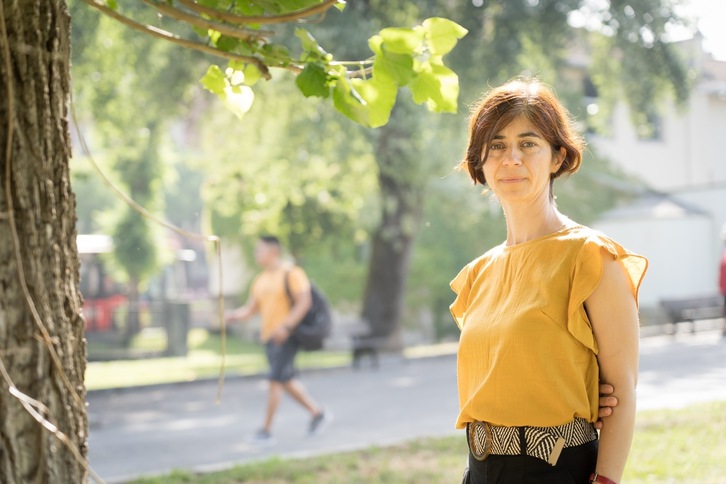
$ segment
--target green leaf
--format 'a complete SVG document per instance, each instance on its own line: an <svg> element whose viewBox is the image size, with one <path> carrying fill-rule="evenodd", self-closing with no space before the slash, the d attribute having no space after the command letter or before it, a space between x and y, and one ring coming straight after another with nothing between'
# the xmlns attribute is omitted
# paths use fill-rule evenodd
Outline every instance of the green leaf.
<svg viewBox="0 0 726 484"><path fill-rule="evenodd" d="M277 0L260 2L259 0L253 3L260 3L267 6L268 10L272 10L276 13L282 13L298 11L311 7L322 2L319 0Z"/></svg>
<svg viewBox="0 0 726 484"><path fill-rule="evenodd" d="M244 74L244 84L248 86L252 86L261 78L261 74L259 68L254 64L246 64L243 70Z"/></svg>
<svg viewBox="0 0 726 484"><path fill-rule="evenodd" d="M107 0L106 2L106 6L111 9L113 10L117 10L118 9L118 5L116 0Z"/></svg>
<svg viewBox="0 0 726 484"><path fill-rule="evenodd" d="M336 109L350 119L363 126L370 127L370 115L365 102L360 96L352 87L349 80L341 77L335 85L333 92L333 102Z"/></svg>
<svg viewBox="0 0 726 484"><path fill-rule="evenodd" d="M394 83L374 78L368 80L358 79L340 79L336 84L333 94L334 104L337 110L354 121L364 126L374 128L384 125L388 122L392 108L395 103L397 92L397 88Z"/></svg>
<svg viewBox="0 0 726 484"><path fill-rule="evenodd" d="M373 66L373 76L394 82L399 86L405 86L414 75L414 63L413 59L410 55L390 53L384 48L382 36L375 35L369 39L369 45L371 49L376 55Z"/></svg>
<svg viewBox="0 0 726 484"><path fill-rule="evenodd" d="M206 28L193 26L192 29L199 37L204 38L208 36L212 32L217 32Z"/></svg>
<svg viewBox="0 0 726 484"><path fill-rule="evenodd" d="M273 64L287 65L290 61L290 53L286 46L279 44L265 44L260 50L260 54L264 56L264 60L268 65Z"/></svg>
<svg viewBox="0 0 726 484"><path fill-rule="evenodd" d="M395 83L375 77L367 80L354 79L350 82L354 88L365 101L369 111L369 125L374 128L385 125L389 120L391 111L395 103L398 89Z"/></svg>
<svg viewBox="0 0 726 484"><path fill-rule="evenodd" d="M419 104L426 102L428 109L435 112L444 112L457 113L457 102L459 90L458 83L458 76L451 70L443 65L427 62L421 65L421 69L409 84L415 102Z"/></svg>
<svg viewBox="0 0 726 484"><path fill-rule="evenodd" d="M317 41L307 30L300 28L295 28L295 36L301 40L302 48L310 55L316 58L324 58L328 53L319 45Z"/></svg>
<svg viewBox="0 0 726 484"><path fill-rule="evenodd" d="M414 55L420 47L424 39L424 33L420 29L402 28L384 28L379 34L383 40L383 44L386 51L394 53Z"/></svg>
<svg viewBox="0 0 726 484"><path fill-rule="evenodd" d="M315 96L325 98L329 97L330 93L330 88L328 82L328 76L324 65L319 63L308 63L300 74L296 78L295 82L302 93L307 97Z"/></svg>
<svg viewBox="0 0 726 484"><path fill-rule="evenodd" d="M451 51L455 46L458 40L466 35L467 29L448 19L438 17L434 17L425 20L422 25L429 48L432 54L441 56Z"/></svg>
<svg viewBox="0 0 726 484"><path fill-rule="evenodd" d="M216 42L216 47L221 50L227 52L231 52L240 44L240 40L235 38L223 35L220 35Z"/></svg>
<svg viewBox="0 0 726 484"><path fill-rule="evenodd" d="M225 74L221 70L218 65L211 65L200 81L205 88L214 94L221 95L227 85Z"/></svg>
<svg viewBox="0 0 726 484"><path fill-rule="evenodd" d="M335 4L335 8L342 12L345 9L346 5L346 1L344 0L339 0L338 3Z"/></svg>
<svg viewBox="0 0 726 484"><path fill-rule="evenodd" d="M232 85L228 76L216 65L212 65L208 69L206 74L201 80L202 85L208 90L218 96L229 110L240 119L250 108L254 99L254 94L250 87L243 85ZM242 71L236 71L232 69L228 69L228 73L234 78L238 77L240 82L244 82L244 75Z"/></svg>
<svg viewBox="0 0 726 484"><path fill-rule="evenodd" d="M224 94L219 96L223 101L228 109L236 116L240 119L248 112L252 105L254 98L254 94L251 88L247 86L230 86L225 89Z"/></svg>

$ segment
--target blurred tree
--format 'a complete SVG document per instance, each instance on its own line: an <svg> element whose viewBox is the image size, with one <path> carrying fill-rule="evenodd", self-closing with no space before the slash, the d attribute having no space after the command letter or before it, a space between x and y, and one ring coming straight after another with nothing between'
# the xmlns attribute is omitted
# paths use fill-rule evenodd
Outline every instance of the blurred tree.
<svg viewBox="0 0 726 484"><path fill-rule="evenodd" d="M0 403L3 424L0 430L0 482L86 482L90 471L86 462L88 427L83 380L86 360L79 288L79 263L76 245L75 199L69 185L70 140L67 109L70 91L70 18L65 0L0 0L0 94L0 140L0 223L7 223L9 230L0 230L0 251L7 262L0 271L0 333L0 375L4 381ZM397 89L403 79L387 79L401 58L383 53L381 41L373 45L379 52L378 58L393 61L378 67L379 78L354 79L317 48L316 43L304 32L300 32L306 57L291 65L282 48L270 44L260 35L238 48L255 50L246 60L264 77L266 68L257 55L299 72L297 85L308 95L332 95L338 109L363 124L378 125L386 121L392 81ZM408 49L411 37L419 41L412 53L404 54L404 80L420 79L419 100L438 110L451 109L456 91L437 51L464 33L447 21L432 20L413 33L390 31L381 35L382 42ZM134 87L137 97L109 96L106 101L114 115L104 133L133 130L135 119L124 118L123 102L135 99L146 103L149 111L159 108L155 97L144 96L147 89L156 96L174 95L173 83L156 87L134 85L122 71L107 85L110 90ZM263 2L270 10L254 7L258 2L235 2L236 8L211 0L204 3L221 8L211 11L216 17L240 14L266 14L257 23L273 16L284 21L305 18L316 4L328 6L337 2L309 0ZM211 69L205 81L208 88L232 99L243 89L235 83L240 71L250 83L255 69L237 64L243 71L233 69L219 77L220 69ZM142 59L99 56L98 61L139 68L157 61L172 73L185 67L158 54ZM119 159L137 161L157 135L153 121L139 134L148 141L119 146ZM206 52L229 52L229 42L218 30L209 32L210 49L203 41L193 47ZM154 194L153 178L128 187L132 195ZM87 1L117 18L114 2ZM159 27L149 28L142 22L134 26L167 37ZM128 167L154 175L156 165ZM293 8L293 17L278 17L279 12ZM178 1L194 8L206 8L190 0ZM172 2L148 2L158 9ZM105 94L101 84L89 96ZM94 122L105 123L106 117L95 117ZM209 11L196 19L208 20ZM381 105L373 102L378 93Z"/></svg>
<svg viewBox="0 0 726 484"><path fill-rule="evenodd" d="M603 112L619 98L631 103L636 113L642 103L642 96L629 97L624 90L611 95L613 86L632 81L630 73L616 69L608 61L609 79L598 75L604 68L601 62L578 66L570 62L572 53L620 52L621 39L636 31L635 25L624 25L621 31L613 30L618 24L613 21L625 14L614 4L614 12L595 10L579 1L559 2L548 1L532 2L513 0L476 6L475 2L455 5L445 1L407 2L373 1L350 2L343 16L320 23L316 34L321 46L334 45L342 57L357 57L366 34L388 24L413 24L434 13L444 15L465 26L470 32L447 57L461 77L462 99L472 101L489 85L495 85L519 73L535 74L556 87L572 112L584 119L584 92L586 80L603 86L599 100ZM369 133L347 132L347 140L354 140L359 135L366 138L375 161L378 180L378 204L365 206L368 217L372 208L378 207L377 224L373 226L368 255L369 265L361 312L377 337L395 332L401 317L412 248L423 211L451 206L448 202L423 204L430 197L447 197L447 191L429 191L433 176L448 172L461 154L466 141L466 125L443 118L434 118L412 108L407 92L402 90L387 125ZM242 220L239 214L232 214L234 205L252 207L238 199L230 204L242 191L233 188L225 171L218 175L215 191L227 202L225 211L232 217L233 229L253 234L263 218L268 229L286 236L292 222L300 228L297 242L291 235L289 243L296 255L303 255L304 239L315 241L318 208L309 211L313 218L302 218L285 211L288 187L281 191L269 185L259 198L266 209L264 218L256 208L251 212L257 220ZM687 91L686 69L663 39L665 22L678 22L671 9L661 8L651 1L632 2L634 11L656 10L652 15L640 15L659 36L650 47L642 43L627 44L628 55L645 57L653 75L649 82L658 88L647 92L659 100L670 92L680 102ZM612 190L607 179L615 177L607 163L592 156L580 175L558 189L562 206L574 217L586 223L611 206L623 194ZM273 166L279 158L259 146L274 145L279 152L278 143L254 142L253 158L264 159L267 167L251 177L239 177L257 188L267 174L276 180L281 176ZM316 124L302 123L278 137L292 136L313 148L321 130ZM435 287L444 288L442 281L459 268L416 256L413 264L431 264L427 271L439 275ZM486 227L493 234L500 233L501 221L494 216L473 227L460 228L458 232ZM651 61L651 48L670 52L671 65ZM602 27L592 32L572 27L578 16ZM414 286L417 291L435 279L415 277ZM285 118L267 104L263 112L276 120ZM423 247L437 238L429 238L418 247L430 254L436 253L436 247ZM263 127L255 140L271 139L270 130ZM474 257L482 246L477 244L464 253ZM348 169L343 169L333 182L341 182ZM344 164L344 152L332 157ZM316 207L310 200L299 206ZM273 194L270 201L264 197L265 192ZM263 98L270 92L257 91ZM303 230L309 224L313 231Z"/></svg>
<svg viewBox="0 0 726 484"><path fill-rule="evenodd" d="M199 153L204 155L194 165L206 168L207 175L203 191L214 233L241 241L254 240L260 233L274 233L280 235L295 258L303 258L309 249L328 239L348 243L360 243L365 235L358 223L359 216L375 189L374 165L369 146L363 137L361 127L341 119L339 115L312 100L299 98L292 85L284 79L276 79L258 88L258 99L248 115L241 120L234 119L228 112L210 111L201 126L202 142Z"/></svg>
<svg viewBox="0 0 726 484"><path fill-rule="evenodd" d="M153 212L163 211L163 177L167 168L160 152L169 136L170 123L186 113L186 104L177 101L185 98L205 67L193 52L137 34L110 18L98 15L80 1L70 1L74 30L73 44L78 46L72 58L72 71L77 109L84 114L85 127L95 141L94 146L103 156L105 165L117 174L116 179L133 200ZM109 265L117 279L126 282L130 307L127 313L126 335L128 340L140 330L139 296L144 286L172 256L163 251L168 244L160 230L126 204L116 202L102 212L100 206L94 207L102 231L114 237L114 249L108 256Z"/></svg>
<svg viewBox="0 0 726 484"><path fill-rule="evenodd" d="M683 23L671 2L656 0L593 3L576 0L509 0L501 2L450 2L432 0L417 3L421 16L429 16L432 9L464 26L469 32L450 55L448 62L459 75L462 102L472 102L489 88L520 74L535 75L554 86L583 129L590 123L592 128L603 123L586 115L585 86L590 81L598 93L599 117L603 119L616 101L623 101L630 106L634 121L643 124L644 115L669 97L680 104L687 98L690 79L686 63L679 57L676 46L667 42L666 25ZM414 250L410 302L413 317L418 317L418 308L429 306L440 334L447 332L444 320L452 296L447 283L462 265L502 240L503 220L498 215L498 208L485 200L459 196L455 191L436 189L443 183L428 178L426 183L406 186L411 191L423 191L425 200L423 233ZM631 196L638 183L612 183L624 177L594 153L588 153L581 172L570 180L557 184L558 201L564 211L582 223L589 223L618 201ZM419 154L419 160L430 156L456 164L466 145L467 126L457 123L443 123L437 119L435 134L428 133L425 140L431 140ZM410 175L409 165L394 156L389 161L387 172ZM368 1L374 18L389 7L396 9L390 2ZM371 314L381 311L380 299L366 297L369 304ZM407 130L405 124L396 122L380 129ZM431 166L423 162L413 166L421 170L431 170ZM391 263L379 278L392 277ZM408 136L417 136L417 128L413 128ZM369 283L369 292L379 285ZM385 286L389 297L395 293ZM396 321L388 320L393 329Z"/></svg>

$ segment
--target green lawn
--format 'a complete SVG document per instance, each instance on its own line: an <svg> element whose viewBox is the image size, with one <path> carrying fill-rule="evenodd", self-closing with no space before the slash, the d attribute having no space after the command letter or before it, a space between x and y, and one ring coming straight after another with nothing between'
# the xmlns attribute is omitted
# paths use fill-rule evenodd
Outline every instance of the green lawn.
<svg viewBox="0 0 726 484"><path fill-rule="evenodd" d="M187 357L171 357L145 358L105 361L92 361L88 363L85 379L88 390L93 390L185 381L218 377L222 361L221 354L220 335L197 328L190 331L187 342L189 351ZM264 373L267 369L262 345L231 334L226 339L225 375L250 375ZM350 351L315 351L299 353L296 362L299 368L327 368L351 365L352 360ZM130 348L123 348L123 354L161 353L167 344L163 331L144 331L131 342ZM404 350L404 356L412 358L455 353L457 344L440 344L439 345L412 347ZM88 353L98 357L119 353L120 348L98 342L89 342Z"/></svg>
<svg viewBox="0 0 726 484"><path fill-rule="evenodd" d="M387 448L372 448L361 451L335 454L305 459L275 459L239 466L226 471L201 475L180 471L165 476L134 481L138 484L174 484L191 483L210 484L303 483L330 484L343 482L350 483L460 483L466 452L464 438L454 437L422 439ZM726 402L713 402L676 410L643 411L638 414L635 439L623 483L726 483Z"/></svg>
<svg viewBox="0 0 726 484"><path fill-rule="evenodd" d="M149 358L107 361L93 361L88 364L85 377L88 390L92 390L185 381L219 376L222 361L221 354L220 336L201 329L193 329L188 336L188 357ZM261 345L230 335L226 339L225 375L243 375L258 374L266 370L266 362ZM351 364L350 352L323 352L300 353L296 362L300 368L324 368ZM145 332L132 342L130 351L139 353L162 350L165 345L164 336L153 332ZM111 350L89 342L89 351L100 353Z"/></svg>

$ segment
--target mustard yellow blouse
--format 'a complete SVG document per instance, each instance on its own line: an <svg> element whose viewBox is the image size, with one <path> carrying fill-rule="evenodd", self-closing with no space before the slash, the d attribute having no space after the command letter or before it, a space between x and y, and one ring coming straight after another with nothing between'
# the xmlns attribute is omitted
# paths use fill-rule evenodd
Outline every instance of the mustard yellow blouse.
<svg viewBox="0 0 726 484"><path fill-rule="evenodd" d="M647 267L647 259L629 252L604 234L583 226L575 226L513 246L499 245L464 267L450 284L457 296L450 309L461 331L458 355L458 382L460 411L455 427L464 428L467 422L477 420L505 426L553 426L565 424L579 417L595 422L598 414L598 346L583 304L598 285L602 273L603 257L612 257L621 262L631 281L633 297L637 299L638 290Z"/></svg>

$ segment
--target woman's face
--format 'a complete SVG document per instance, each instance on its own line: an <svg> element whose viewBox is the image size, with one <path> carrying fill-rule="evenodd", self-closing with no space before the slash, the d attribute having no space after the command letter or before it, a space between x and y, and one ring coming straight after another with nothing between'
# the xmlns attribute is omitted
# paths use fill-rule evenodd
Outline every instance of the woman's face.
<svg viewBox="0 0 726 484"><path fill-rule="evenodd" d="M542 136L535 126L525 116L519 116L495 135L489 147L488 157L482 167L487 184L502 202L529 203L541 202L543 198L549 200L550 175L556 172L564 159L564 148L558 154L553 153L552 146Z"/></svg>

